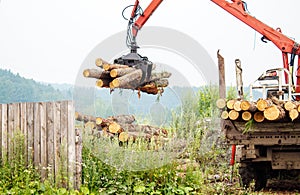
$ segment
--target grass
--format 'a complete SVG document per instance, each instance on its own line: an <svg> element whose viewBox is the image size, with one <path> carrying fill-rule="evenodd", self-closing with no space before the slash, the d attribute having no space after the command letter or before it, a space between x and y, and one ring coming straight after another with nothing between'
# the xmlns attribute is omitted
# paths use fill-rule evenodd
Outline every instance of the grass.
<svg viewBox="0 0 300 195"><path fill-rule="evenodd" d="M0 194L90 194L250 194L254 192L250 189L244 189L239 186L237 170L235 168L233 174L235 183L229 185L231 170L228 164L229 159L228 148L223 142L223 138L220 134L218 123L216 122L215 118L217 112L213 106L216 98L215 88L205 88L197 94L197 99L192 99L188 96L183 103L183 109L181 114L174 112L172 116L172 124L168 128L172 135L177 134L181 139L183 138L188 142L184 150L173 154L172 150L178 143L172 144L164 150L153 147L149 147L149 143L142 140L131 142L127 145L120 146L116 140L94 138L86 128L83 134L83 147L82 156L83 160L82 179L82 187L78 190L68 190L57 185L51 177L41 180L38 170L33 166L32 162L28 162L24 155L24 137L21 133L14 136L14 155L10 157L12 161L3 161L0 167ZM192 162L185 165L180 165L180 160Z"/></svg>

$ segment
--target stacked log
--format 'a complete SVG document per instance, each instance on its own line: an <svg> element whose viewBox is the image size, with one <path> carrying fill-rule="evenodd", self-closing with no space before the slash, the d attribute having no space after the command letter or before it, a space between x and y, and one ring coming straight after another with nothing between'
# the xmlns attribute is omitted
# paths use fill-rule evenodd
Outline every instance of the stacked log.
<svg viewBox="0 0 300 195"><path fill-rule="evenodd" d="M168 72L151 72L150 79L147 81L141 81L143 77L143 73L141 69L130 67L126 65L118 64L111 64L104 60L98 57L95 62L97 68L90 69L86 69L82 72L84 77L97 79L96 82L96 86L102 88L109 88L112 90L116 88L137 90L149 94L154 94L154 95L163 93L163 89L169 85L168 79L172 74ZM153 66L153 70L156 68Z"/></svg>
<svg viewBox="0 0 300 195"><path fill-rule="evenodd" d="M142 139L149 142L152 140L157 141L164 138L167 138L168 134L167 130L161 128L148 125L135 124L135 117L132 115L122 115L112 116L105 118L97 117L86 115L76 112L75 115L75 120L84 122L84 124L92 123L93 124L92 128L97 130L101 136L112 138L117 138L121 143L127 142L131 139L134 143L138 139Z"/></svg>
<svg viewBox="0 0 300 195"><path fill-rule="evenodd" d="M259 99L256 101L251 101L236 99L232 99L228 100L222 99L217 100L216 105L221 111L221 119L228 119L234 121L248 121L253 120L258 123L266 121L294 121L300 119L300 102L296 101L285 101L279 100L275 97L267 99Z"/></svg>

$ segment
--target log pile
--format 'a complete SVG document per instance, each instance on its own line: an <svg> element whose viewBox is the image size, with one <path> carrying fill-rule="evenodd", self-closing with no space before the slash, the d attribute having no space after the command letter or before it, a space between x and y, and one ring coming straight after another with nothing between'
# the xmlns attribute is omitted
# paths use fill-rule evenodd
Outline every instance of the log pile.
<svg viewBox="0 0 300 195"><path fill-rule="evenodd" d="M97 130L98 135L105 137L113 138L117 138L121 143L127 142L130 140L134 142L138 139L141 139L149 142L153 140L157 142L163 139L167 139L168 134L167 130L161 128L155 127L148 125L143 125L135 124L135 117L132 115L123 115L113 116L106 118L96 117L92 116L84 115L76 111L75 116L75 120L82 121L85 125Z"/></svg>
<svg viewBox="0 0 300 195"><path fill-rule="evenodd" d="M299 115L300 109L300 102L294 101L283 101L273 97L268 99L260 99L251 102L246 100L236 99L224 100L226 99L217 99L216 105L221 111L221 119L227 119L235 121L249 121L253 119L256 122L260 123L266 121L294 121L300 119Z"/></svg>
<svg viewBox="0 0 300 195"><path fill-rule="evenodd" d="M172 74L168 72L161 72L157 73L152 71L150 78L148 82L141 82L143 75L142 70L132 67L126 65L116 64L111 64L100 58L97 58L95 62L97 68L90 69L86 69L82 72L84 77L97 79L96 82L96 86L102 88L110 88L112 92L112 90L116 88L137 90L149 94L154 94L154 95L163 93L163 89L169 85L168 79ZM155 65L153 65L153 70L155 69Z"/></svg>

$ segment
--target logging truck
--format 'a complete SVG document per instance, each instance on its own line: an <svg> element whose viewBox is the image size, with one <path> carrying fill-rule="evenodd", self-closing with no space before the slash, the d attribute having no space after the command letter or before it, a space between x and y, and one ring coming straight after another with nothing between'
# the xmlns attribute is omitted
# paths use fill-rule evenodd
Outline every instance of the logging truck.
<svg viewBox="0 0 300 195"><path fill-rule="evenodd" d="M293 64L296 54L299 59L300 49L299 44L282 33L280 28L274 29L263 23L249 14L245 2L238 0L231 0L232 2L221 0L211 0L237 18L261 34L263 42L271 41L281 50L283 59L283 67L265 71L257 80L250 84L250 100L247 101L243 98L240 61L236 59L236 64L238 99L224 101L221 99L216 102L219 108L223 107L221 115L221 127L226 137L227 143L232 145L232 156L230 164L233 166L235 161L239 163L239 172L243 185L248 187L253 180L256 191L265 187L269 178L285 179L298 176L300 172L300 122L299 113L300 109L299 105L300 93L300 71L299 67L300 61L298 59L298 66ZM262 95L259 99L254 101L252 93L254 89L261 90ZM225 71L222 69L224 61L218 53L220 73ZM225 98L225 90L220 88L220 96ZM223 82L219 86L225 86ZM225 80L220 78L220 82Z"/></svg>

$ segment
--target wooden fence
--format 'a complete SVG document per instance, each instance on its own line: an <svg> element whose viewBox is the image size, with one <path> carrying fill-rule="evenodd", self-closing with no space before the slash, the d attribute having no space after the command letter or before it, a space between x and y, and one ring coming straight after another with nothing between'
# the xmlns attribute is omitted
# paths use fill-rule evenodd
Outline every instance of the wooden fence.
<svg viewBox="0 0 300 195"><path fill-rule="evenodd" d="M21 150L24 152L24 160L26 164L32 163L40 172L42 178L52 177L57 184L61 184L65 187L72 187L79 188L81 181L81 151L80 132L75 130L74 111L74 103L71 101L62 101L58 102L15 103L7 104L0 104L0 158L2 162L12 162L18 153L22 144ZM18 140L22 140L23 144L17 143ZM23 139L19 139L17 137L22 137Z"/></svg>

